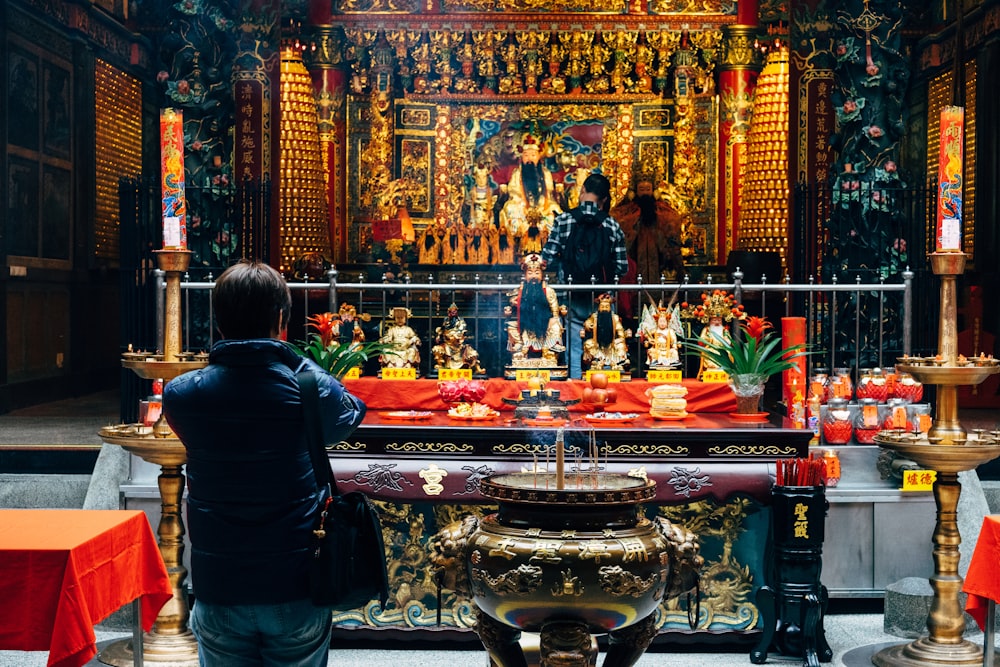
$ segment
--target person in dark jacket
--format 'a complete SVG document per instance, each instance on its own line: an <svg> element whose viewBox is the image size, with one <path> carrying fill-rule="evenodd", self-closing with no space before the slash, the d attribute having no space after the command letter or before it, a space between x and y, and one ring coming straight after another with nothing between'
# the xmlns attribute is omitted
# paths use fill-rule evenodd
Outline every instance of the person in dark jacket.
<svg viewBox="0 0 1000 667"><path fill-rule="evenodd" d="M287 327L291 304L290 290L279 273L265 264L244 261L227 269L217 280L211 295L221 340L212 347L207 367L183 375L166 384L162 407L168 422L187 450L187 523L192 547L191 571L195 600L190 625L199 643L201 667L279 666L321 667L327 665L331 632L331 610L311 605L307 576L320 495L310 458L296 373L306 369L317 376L324 441L337 443L353 432L365 414L365 405L349 393L337 379L279 339Z"/></svg>

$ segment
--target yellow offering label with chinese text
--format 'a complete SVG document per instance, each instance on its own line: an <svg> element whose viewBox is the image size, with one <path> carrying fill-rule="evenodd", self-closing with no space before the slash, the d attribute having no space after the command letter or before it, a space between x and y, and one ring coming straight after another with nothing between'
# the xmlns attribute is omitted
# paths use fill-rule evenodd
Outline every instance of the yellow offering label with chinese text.
<svg viewBox="0 0 1000 667"><path fill-rule="evenodd" d="M358 379L361 375L360 371L360 367L351 367L343 377L343 379Z"/></svg>
<svg viewBox="0 0 1000 667"><path fill-rule="evenodd" d="M532 378L540 378L544 383L548 383L550 380L550 371L546 370L526 369L515 369L515 381L520 382L526 382Z"/></svg>
<svg viewBox="0 0 1000 667"><path fill-rule="evenodd" d="M668 370L659 369L655 370L649 370L647 373L647 381L651 383L678 383L682 382L682 372L679 370Z"/></svg>
<svg viewBox="0 0 1000 667"><path fill-rule="evenodd" d="M933 484L936 479L936 471L932 470L908 470L903 473L903 482L902 491L933 491Z"/></svg>
<svg viewBox="0 0 1000 667"><path fill-rule="evenodd" d="M702 374L701 381L707 383L725 383L729 381L729 375L723 371L717 370L707 370Z"/></svg>
<svg viewBox="0 0 1000 667"><path fill-rule="evenodd" d="M440 381L467 380L472 380L472 370L467 368L461 369L449 369L443 368L438 370L438 378Z"/></svg>
<svg viewBox="0 0 1000 667"><path fill-rule="evenodd" d="M609 383L617 383L621 381L621 371L617 370L589 370L586 372L585 381L590 382L592 374L597 373L602 373L606 375Z"/></svg>
<svg viewBox="0 0 1000 667"><path fill-rule="evenodd" d="M382 380L412 380L416 379L416 368L387 368L382 368Z"/></svg>

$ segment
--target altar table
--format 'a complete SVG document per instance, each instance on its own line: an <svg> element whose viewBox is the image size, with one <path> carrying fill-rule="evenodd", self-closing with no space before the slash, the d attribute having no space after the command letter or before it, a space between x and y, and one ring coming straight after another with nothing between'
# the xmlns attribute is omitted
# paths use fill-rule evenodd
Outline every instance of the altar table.
<svg viewBox="0 0 1000 667"><path fill-rule="evenodd" d="M0 511L0 648L6 650L49 651L49 667L78 667L88 662L97 652L93 626L123 605L139 598L143 630L151 630L160 608L173 596L172 587L155 538L144 513L136 510L79 510L21 509Z"/></svg>
<svg viewBox="0 0 1000 667"><path fill-rule="evenodd" d="M344 384L352 394L362 399L370 410L447 410L449 406L438 397L436 380L428 379L406 380L383 380L373 377L362 377L345 381ZM692 379L683 379L682 384L688 389L686 410L690 413L728 413L736 410L735 397L727 383L706 383ZM643 379L611 384L618 392L618 401L605 409L623 412L649 412L649 399L645 394L646 390L655 385ZM515 407L502 399L519 399L521 390L528 388L526 382L516 382L499 378L490 378L482 381L486 386L486 394L481 402L496 410L513 411ZM579 400L588 384L581 380L551 381L544 389L559 392L559 400ZM578 402L568 408L573 412L592 412L599 408Z"/></svg>

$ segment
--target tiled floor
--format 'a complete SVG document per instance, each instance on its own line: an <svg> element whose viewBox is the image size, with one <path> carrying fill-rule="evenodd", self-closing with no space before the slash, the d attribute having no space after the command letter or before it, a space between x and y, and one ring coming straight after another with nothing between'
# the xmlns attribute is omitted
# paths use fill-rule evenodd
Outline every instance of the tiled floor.
<svg viewBox="0 0 1000 667"><path fill-rule="evenodd" d="M489 663L486 653L480 650L411 650L384 640L378 648L336 648L330 652L330 666L335 667L439 667L446 664L455 667L487 667ZM872 654L885 647L910 641L882 633L882 616L878 614L830 614L825 619L827 639L835 654L829 667L870 667ZM637 667L677 666L682 667L744 667L750 664L748 651L730 652L693 652L689 649L675 647L659 649L647 653L636 663ZM47 654L43 652L22 652L0 651L0 667L45 667ZM801 665L802 660L770 655L766 664ZM99 647L127 635L120 633L98 632ZM983 639L982 634L972 634L965 638L980 645ZM101 667L102 663L95 657L87 667ZM151 667L157 664L147 661L146 665Z"/></svg>

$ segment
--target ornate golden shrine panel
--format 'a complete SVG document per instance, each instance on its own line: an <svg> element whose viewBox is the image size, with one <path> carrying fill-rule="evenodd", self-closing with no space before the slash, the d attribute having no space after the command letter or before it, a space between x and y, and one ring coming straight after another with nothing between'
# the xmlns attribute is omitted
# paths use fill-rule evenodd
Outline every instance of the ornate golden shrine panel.
<svg viewBox="0 0 1000 667"><path fill-rule="evenodd" d="M685 215L684 242L689 263L705 263L715 245L715 105L710 95L687 97L679 105L672 99L590 101L573 104L507 99L487 104L447 98L438 103L402 98L388 104L374 95L368 98L351 97L348 101L349 164L353 165L349 181L349 248L352 257L372 253L386 260L384 242L371 232L371 221L408 214L416 233L412 242L386 242L394 261L437 263L420 257L420 247L426 234L486 233L500 224L507 186L520 161L519 154L526 142L538 144L560 207L574 207L578 187L589 172L600 171L611 178L613 206L626 198L638 173L654 177L661 195ZM445 257L444 264L512 264L515 258L475 257Z"/></svg>

